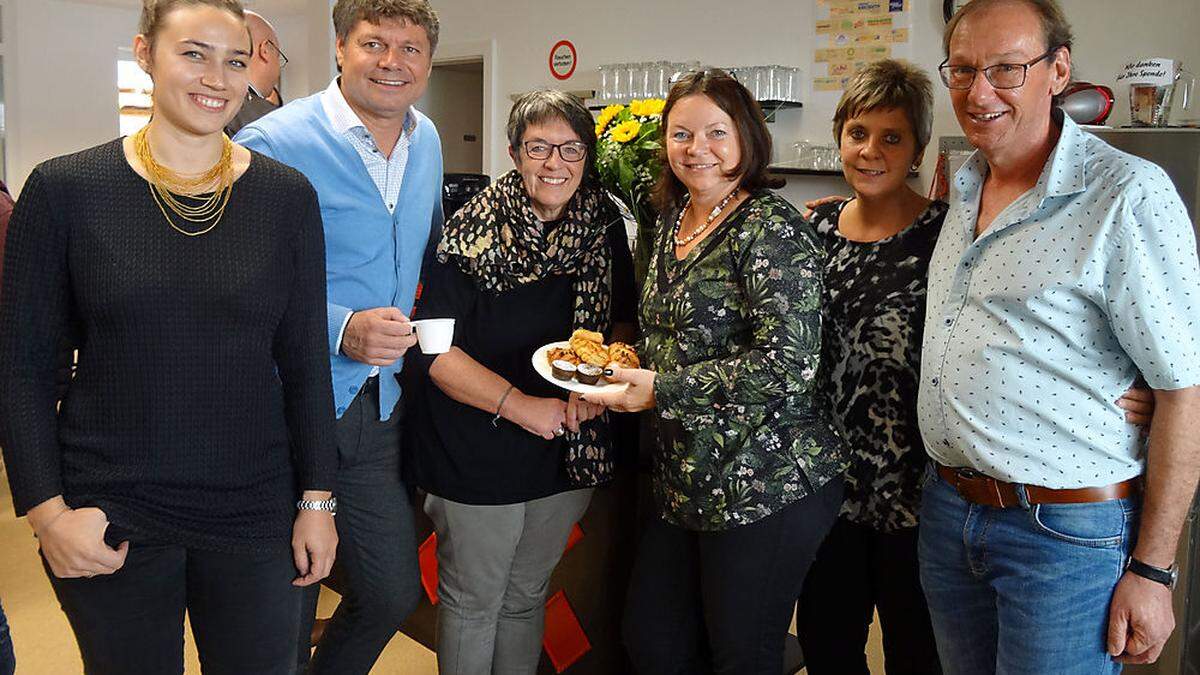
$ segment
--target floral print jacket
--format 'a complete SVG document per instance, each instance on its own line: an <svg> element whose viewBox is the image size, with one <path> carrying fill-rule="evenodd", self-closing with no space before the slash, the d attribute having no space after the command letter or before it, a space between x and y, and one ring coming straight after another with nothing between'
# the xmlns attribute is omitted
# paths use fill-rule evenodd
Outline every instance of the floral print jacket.
<svg viewBox="0 0 1200 675"><path fill-rule="evenodd" d="M725 530L762 519L809 495L846 468L826 410L819 405L814 386L820 351L820 304L824 256L814 230L788 202L766 190L753 193L681 262L675 257L672 225L678 212L663 214L641 300L643 366L657 371L655 386L657 405L653 486L660 513L667 522L692 530Z"/></svg>

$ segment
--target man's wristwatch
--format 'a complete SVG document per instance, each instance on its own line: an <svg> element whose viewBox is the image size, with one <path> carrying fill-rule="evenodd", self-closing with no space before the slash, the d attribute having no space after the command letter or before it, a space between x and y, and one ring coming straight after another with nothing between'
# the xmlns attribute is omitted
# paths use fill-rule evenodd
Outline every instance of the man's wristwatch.
<svg viewBox="0 0 1200 675"><path fill-rule="evenodd" d="M324 511L328 512L332 515L336 515L337 501L336 497L332 497L327 500L308 500L302 499L297 502L296 506L298 510L309 510Z"/></svg>
<svg viewBox="0 0 1200 675"><path fill-rule="evenodd" d="M1127 560L1126 569L1131 572L1146 579L1157 582L1166 586L1171 589L1175 588L1178 577L1178 571L1177 567L1174 563L1168 568L1164 569L1147 564L1131 556Z"/></svg>

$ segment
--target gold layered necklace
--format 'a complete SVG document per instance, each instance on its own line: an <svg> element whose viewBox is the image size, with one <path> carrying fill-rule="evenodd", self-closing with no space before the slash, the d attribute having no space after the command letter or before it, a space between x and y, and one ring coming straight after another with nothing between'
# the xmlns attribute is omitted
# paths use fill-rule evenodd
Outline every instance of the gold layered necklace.
<svg viewBox="0 0 1200 675"><path fill-rule="evenodd" d="M221 157L213 167L199 174L181 174L161 165L154 159L147 136L148 125L137 132L133 137L134 150L147 175L151 194L167 222L176 231L186 236L193 237L208 233L220 222L232 191L233 179L232 151L233 145L228 136L223 134L223 147ZM210 223L201 230L191 231L178 226L168 213L168 209L182 220L195 224ZM178 196L191 198L199 202L196 206L184 203ZM207 196L197 197L207 191Z"/></svg>
<svg viewBox="0 0 1200 675"><path fill-rule="evenodd" d="M682 227L685 214L692 205L690 199L680 212L675 225L675 233L674 240L676 247L683 248L703 234L720 215L731 200L738 194L740 187L735 187L733 191L726 195L711 211L707 216L703 225L697 228L686 237L679 237Z"/></svg>

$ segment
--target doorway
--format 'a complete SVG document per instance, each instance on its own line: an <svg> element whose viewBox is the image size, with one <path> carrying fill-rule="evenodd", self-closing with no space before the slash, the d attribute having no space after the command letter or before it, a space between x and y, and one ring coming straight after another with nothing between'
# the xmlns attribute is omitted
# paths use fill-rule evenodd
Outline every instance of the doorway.
<svg viewBox="0 0 1200 675"><path fill-rule="evenodd" d="M483 173L485 149L483 141L484 109L484 63L481 57L435 63L425 94L415 106L433 121L441 138L445 173Z"/></svg>

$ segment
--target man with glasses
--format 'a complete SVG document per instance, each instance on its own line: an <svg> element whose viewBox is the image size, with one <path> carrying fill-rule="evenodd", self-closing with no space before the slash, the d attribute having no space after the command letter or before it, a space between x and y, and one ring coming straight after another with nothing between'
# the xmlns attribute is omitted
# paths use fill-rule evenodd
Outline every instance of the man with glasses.
<svg viewBox="0 0 1200 675"><path fill-rule="evenodd" d="M279 37L273 26L262 15L246 9L245 18L253 49L248 66L249 87L246 100L239 112L226 127L226 132L231 138L244 126L275 110L282 105L282 97L279 91L281 72L288 60L279 47Z"/></svg>
<svg viewBox="0 0 1200 675"><path fill-rule="evenodd" d="M933 465L925 483L919 546L922 576L943 667L950 675L996 673L1116 673L1123 663L1154 662L1174 626L1171 591L1177 542L1200 472L1200 275L1191 223L1171 181L1158 166L1118 151L1075 125L1052 104L1071 79L1071 29L1055 0L973 0L947 24L944 41L947 58L939 69L966 137L978 150L951 180L950 208L931 263L918 409L921 429ZM1114 402L1140 372L1155 391L1157 405L1147 445Z"/></svg>

